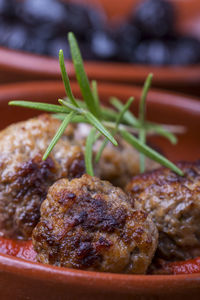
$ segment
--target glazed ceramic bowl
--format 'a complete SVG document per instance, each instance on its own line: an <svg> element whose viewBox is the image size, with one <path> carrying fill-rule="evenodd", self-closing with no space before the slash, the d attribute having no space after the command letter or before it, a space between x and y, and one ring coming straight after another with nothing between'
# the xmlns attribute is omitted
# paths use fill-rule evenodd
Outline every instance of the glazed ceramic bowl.
<svg viewBox="0 0 200 300"><path fill-rule="evenodd" d="M116 274L92 272L62 268L30 262L9 256L0 254L0 295L1 300L8 300L12 299L21 300L46 300L63 300L94 299L99 300L116 299L135 299L139 300L152 299L195 299L199 299L200 289L200 274L188 275L134 275ZM171 160L195 160L200 158L200 103L194 99L160 91L150 90L148 97L148 104L147 113L148 119L164 123L184 125L187 130L183 135L179 136L179 141L177 146L173 146L161 138L153 138ZM7 102L12 99L26 99L56 103L57 98L64 96L64 91L63 84L59 82L36 82L2 86L0 89L0 129L14 122L26 119L37 114L37 111L14 107L8 107ZM137 87L131 87L101 83L99 86L100 97L105 103L111 95L116 96L124 100L133 94L136 98L134 109L137 110L138 99L142 90ZM80 96L79 90L76 84L71 85L76 96Z"/></svg>
<svg viewBox="0 0 200 300"><path fill-rule="evenodd" d="M149 72L153 72L155 76L153 83L154 87L165 88L185 92L200 96L200 64L192 66L176 67L159 67L144 65L138 65L122 63L90 62L86 62L86 70L90 78L103 81L118 82L141 85ZM46 79L56 79L60 78L60 73L58 61L54 58L49 58L45 56L35 55L18 51L9 50L5 48L0 47L0 83ZM200 38L200 0L171 0L174 4L177 14L177 28L180 32L187 33ZM95 4L103 6L110 21L119 22L126 17L134 5L142 0L95 0L70 0L72 1L88 3L93 5ZM69 62L68 71L72 79L75 77L74 70Z"/></svg>

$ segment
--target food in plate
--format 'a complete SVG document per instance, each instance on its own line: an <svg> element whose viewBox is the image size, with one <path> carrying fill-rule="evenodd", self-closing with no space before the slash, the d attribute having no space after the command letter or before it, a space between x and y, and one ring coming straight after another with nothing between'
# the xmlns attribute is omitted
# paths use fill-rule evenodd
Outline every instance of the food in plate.
<svg viewBox="0 0 200 300"><path fill-rule="evenodd" d="M119 188L115 187L107 181L103 181L96 177L92 177L88 175L84 175L80 178L71 180L63 179L56 182L49 190L46 199L42 204L40 221L35 228L32 235L33 245L37 253L37 261L44 263L49 263L58 266L70 267L75 268L108 272L144 274L150 264L157 245L158 234L156 226L144 211L134 209L128 196Z"/></svg>
<svg viewBox="0 0 200 300"><path fill-rule="evenodd" d="M0 7L0 45L8 48L52 56L56 56L60 48L63 48L66 58L70 58L70 51L65 42L66 36L69 31L73 31L77 36L84 59L91 60L120 61L143 64L162 65L180 65L195 64L200 62L200 41L193 37L180 35L175 29L176 17L176 12L171 1L163 0L151 0L139 1L138 5L130 13L126 20L117 24L108 24L100 5L97 6L98 10L93 6L87 6L82 3L77 3L54 0L33 0L13 1L1 0Z"/></svg>
<svg viewBox="0 0 200 300"><path fill-rule="evenodd" d="M129 109L134 99L130 97L125 104L113 97L110 102L118 112L112 108L107 108L101 105L96 82L89 83L75 37L70 32L69 41L77 78L84 101L80 101L74 97L66 71L62 50L59 55L62 77L68 98L58 99L60 105L26 101L12 101L8 104L37 109L53 113L51 116L45 115L10 126L0 134L4 156L1 165L1 172L9 175L1 185L2 191L6 196L1 203L0 211L3 217L7 218L7 223L1 225L0 251L4 247L3 253L12 253L23 258L59 266L90 270L136 274L163 272L174 272L175 268L173 260L193 258L199 255L199 205L199 163L183 163L175 164L147 144L149 134L159 134L175 144L177 140L171 130L184 129L174 125L168 126L147 121L145 117L147 93L153 76L150 74L145 82L139 105L139 117L137 118ZM128 165L123 156L127 145L135 148L131 155L126 154L128 161L133 159L142 174L132 179L125 192L110 183L94 176L96 171L104 159L104 151L109 147L110 155L120 160L120 150L122 150L122 164ZM156 164L162 164L164 168L145 173L146 157L149 157L150 168L154 168ZM123 179L124 173L110 160L119 176ZM20 162L26 165L28 160L28 168L19 172ZM34 245L24 241L20 244L19 240L31 237ZM81 128L90 125L84 137ZM21 223L30 226L27 235ZM11 236L17 238L16 242L7 239ZM16 250L10 251L8 245L14 246ZM114 146L118 147L119 152L114 152ZM99 176L103 177L104 165ZM33 208L37 210L36 219ZM183 261L186 270L187 262ZM11 188L13 195L8 193ZM139 151L137 157L134 151Z"/></svg>
<svg viewBox="0 0 200 300"><path fill-rule="evenodd" d="M73 143L73 127L69 126L53 151L46 161L42 160L43 153L52 139L56 130L60 124L59 120L54 119L47 115L43 115L39 117L31 119L27 121L11 125L0 133L0 163L1 167L0 172L0 229L1 233L7 237L16 238L30 238L33 229L39 220L40 214L39 210L41 202L45 199L48 188L57 180L63 177L70 178L81 176L84 172L84 158L82 150L79 145Z"/></svg>
<svg viewBox="0 0 200 300"><path fill-rule="evenodd" d="M198 161L193 163L187 162L178 163L179 168L183 169L184 175L181 177L168 169L162 168L136 176L126 187L126 191L131 193L133 202L137 209L144 209L152 218L157 226L159 233L159 240L156 257L171 261L190 259L200 255L200 229L199 225L200 211L200 161Z"/></svg>
<svg viewBox="0 0 200 300"><path fill-rule="evenodd" d="M6 237L27 239L31 237L32 231L36 225L40 217L40 205L45 198L49 187L57 180L61 178L66 178L70 179L80 177L85 173L84 152L84 146L86 138L80 137L81 127L85 128L84 124L74 125L68 126L58 143L51 153L47 160L43 161L42 156L60 125L60 121L47 114L43 114L38 117L11 125L5 129L0 134L0 163L1 167L0 176L0 184L1 188L0 199L0 233ZM119 138L117 139L123 146L118 150L108 144L103 153L99 165L95 171L101 178L116 183L120 186L124 186L130 180L132 176L138 173L139 165L139 155L137 151ZM153 169L157 164L150 160L148 162L148 168ZM94 155L100 146L95 144ZM131 165L128 159L131 155L133 163ZM124 155L120 156L120 150L124 152ZM126 182L124 176L126 176Z"/></svg>

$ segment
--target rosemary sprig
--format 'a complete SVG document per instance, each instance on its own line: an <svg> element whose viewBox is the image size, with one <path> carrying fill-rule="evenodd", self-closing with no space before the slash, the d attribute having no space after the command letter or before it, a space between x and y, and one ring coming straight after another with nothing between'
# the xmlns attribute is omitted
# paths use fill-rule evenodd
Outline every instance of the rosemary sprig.
<svg viewBox="0 0 200 300"><path fill-rule="evenodd" d="M138 120L137 119L130 111L126 111L126 112L123 116L122 122L124 121L125 123L137 128L140 128L141 127ZM115 97L111 97L110 99L110 103L119 111L122 111L123 109L123 103L121 103L121 101Z"/></svg>
<svg viewBox="0 0 200 300"><path fill-rule="evenodd" d="M45 159L47 158L49 154L57 143L60 138L64 132L68 125L71 121L73 118L75 114L76 113L72 112L68 114L67 114L65 118L59 128L52 140L47 149L43 157L43 160L47 160Z"/></svg>
<svg viewBox="0 0 200 300"><path fill-rule="evenodd" d="M88 121L88 123L92 124L97 130L109 140L113 143L113 145L117 146L117 143L115 139L114 138L104 126L91 112L81 108L76 107L71 104L70 104L65 101L61 99L58 100L61 105L65 106L75 112L80 113L80 115L84 116Z"/></svg>
<svg viewBox="0 0 200 300"><path fill-rule="evenodd" d="M143 143L135 137L128 132L124 130L120 130L120 132L123 138L130 144L134 147L140 152L151 159L168 168L172 170L178 174L178 175L182 176L184 175L182 171L175 165L163 156L156 151L150 148L150 147Z"/></svg>
<svg viewBox="0 0 200 300"><path fill-rule="evenodd" d="M83 98L89 110L94 116L98 117L99 115L99 108L91 90L88 78L85 71L81 54L75 37L73 33L70 32L68 35L68 39L73 62L76 74L76 77L80 87Z"/></svg>
<svg viewBox="0 0 200 300"><path fill-rule="evenodd" d="M100 118L101 116L101 110L100 101L98 93L98 89L97 82L94 80L93 79L91 84L92 86L92 91L94 99L96 103L95 102L96 106L97 111L98 110Z"/></svg>
<svg viewBox="0 0 200 300"><path fill-rule="evenodd" d="M144 127L146 111L146 100L147 94L151 85L153 75L151 74L150 73L147 77L146 81L145 81L139 105L139 117L140 123L142 126L139 131L139 139L141 143L145 144L146 142L146 128ZM140 153L140 171L142 174L145 170L145 155L142 153Z"/></svg>
<svg viewBox="0 0 200 300"><path fill-rule="evenodd" d="M144 126L147 132L147 134L152 133L157 133L162 136L168 139L172 144L176 144L177 140L176 136L172 132L183 133L185 132L185 127L181 126L169 125L163 125L147 121L145 121L143 125L141 125L140 120L137 119L131 111L127 111L124 115L122 121L123 124L126 124L132 126L132 128L137 129L133 131L138 134L138 129L142 128ZM123 109L123 103L118 99L114 97L110 97L110 103L116 108L120 111ZM109 108L107 113L106 111L105 116L109 115L111 120L113 118L112 113L113 115L113 111ZM105 108L104 107L104 112L105 110Z"/></svg>
<svg viewBox="0 0 200 300"><path fill-rule="evenodd" d="M86 172L92 176L94 175L93 166L93 153L92 149L95 142L103 135L104 139L94 161L98 162L104 149L109 141L117 146L115 135L117 134L138 150L140 154L148 157L169 168L178 174L183 176L183 172L175 165L160 154L145 144L146 135L153 132L161 135L169 139L172 143L176 143L176 137L163 126L155 123L146 121L145 118L146 97L151 81L152 75L149 75L145 84L140 104L139 118L136 118L129 109L133 101L133 98L128 99L125 105L118 98L111 98L110 102L115 109L105 107L101 105L98 93L97 83L92 81L91 87L85 71L81 55L79 48L73 33L69 33L68 38L73 62L75 69L77 79L84 101L81 101L75 98L71 89L69 78L65 66L63 53L61 49L59 55L59 59L61 71L67 98L58 100L60 105L48 104L39 102L19 101L11 101L8 105L13 105L41 110L53 113L53 116L63 121L47 149L43 158L46 159L64 132L70 122L83 123L87 123L92 126L89 134L86 140L85 153L85 160ZM141 158L141 171L144 171L144 164ZM139 139L131 133L139 133ZM117 115L115 108L120 112Z"/></svg>
<svg viewBox="0 0 200 300"><path fill-rule="evenodd" d="M61 49L59 52L59 60L61 72L62 79L64 84L66 94L67 94L71 102L74 106L79 107L79 106L76 100L73 95L70 85L69 77L68 77L65 66L63 50Z"/></svg>
<svg viewBox="0 0 200 300"><path fill-rule="evenodd" d="M121 111L117 117L116 120L115 128L113 132L113 135L115 135L117 134L120 123L123 118L124 114L127 112L131 105L134 99L133 97L130 97L125 105L123 106ZM98 163L104 150L108 143L108 141L106 138L101 145L98 152L97 153L95 158L95 162Z"/></svg>
<svg viewBox="0 0 200 300"><path fill-rule="evenodd" d="M93 153L92 151L93 145L95 141L95 137L96 129L94 128L92 128L86 140L85 153L85 164L86 172L92 176L94 176L93 166L92 163L92 159Z"/></svg>
<svg viewBox="0 0 200 300"><path fill-rule="evenodd" d="M66 108L58 105L42 103L43 102L37 102L25 101L22 100L18 101L10 101L9 104L11 106L18 106L26 108L34 109L48 112L57 113L61 113L65 114L69 112Z"/></svg>

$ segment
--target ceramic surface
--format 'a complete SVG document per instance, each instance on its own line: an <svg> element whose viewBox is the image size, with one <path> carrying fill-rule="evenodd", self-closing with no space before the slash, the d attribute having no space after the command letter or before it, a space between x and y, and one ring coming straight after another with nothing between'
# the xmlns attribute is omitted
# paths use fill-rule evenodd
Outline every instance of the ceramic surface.
<svg viewBox="0 0 200 300"><path fill-rule="evenodd" d="M4 255L0 255L0 300L7 300L13 299L20 300L65 300L84 300L132 299L136 300L171 299L182 300L191 299L199 299L200 291L200 274L188 275L164 275L160 276L146 275L130 275L101 273L61 268L29 262ZM200 102L190 98L164 92L152 90L149 94L148 99L148 119L164 123L178 124L185 125L187 129L186 133L179 137L179 142L177 146L172 146L167 142L162 139L156 139L157 143L161 146L166 155L171 159L176 160L194 160L200 158ZM8 107L7 102L12 99L25 99L49 102L55 103L57 98L64 96L64 89L62 83L58 82L37 82L35 83L9 85L0 87L0 130L11 123L36 115L37 112L21 108ZM135 107L137 111L137 103L141 92L140 88L106 84L99 84L100 97L106 102L111 94L124 100L133 94L136 98ZM79 90L76 84L71 85L76 96L80 96Z"/></svg>

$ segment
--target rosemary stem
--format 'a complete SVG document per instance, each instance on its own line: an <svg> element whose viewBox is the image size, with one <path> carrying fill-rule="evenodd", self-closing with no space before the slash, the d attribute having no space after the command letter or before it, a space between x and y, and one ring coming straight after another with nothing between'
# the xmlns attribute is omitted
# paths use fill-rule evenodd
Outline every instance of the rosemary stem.
<svg viewBox="0 0 200 300"><path fill-rule="evenodd" d="M77 107L67 102L62 99L59 99L58 101L61 105L66 107L73 111L78 112L76 113L82 114L83 113L83 109Z"/></svg>
<svg viewBox="0 0 200 300"><path fill-rule="evenodd" d="M148 91L151 85L153 75L151 74L149 74L144 84L143 91L142 89L142 94L139 105L139 118L141 126L141 127L139 130L139 139L141 143L145 144L146 142L146 130L144 125L145 125L146 106L146 99ZM142 153L140 153L140 171L142 174L145 170L145 155Z"/></svg>

